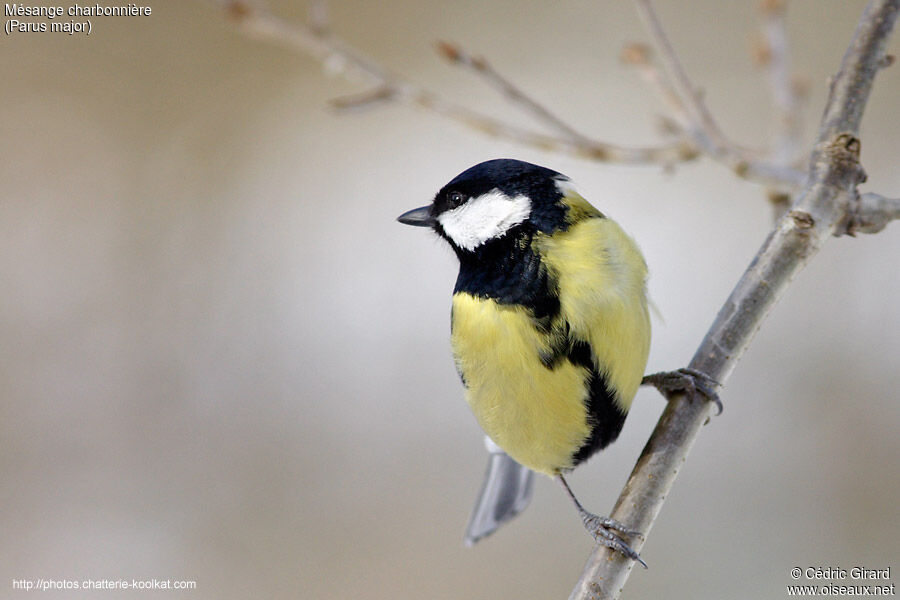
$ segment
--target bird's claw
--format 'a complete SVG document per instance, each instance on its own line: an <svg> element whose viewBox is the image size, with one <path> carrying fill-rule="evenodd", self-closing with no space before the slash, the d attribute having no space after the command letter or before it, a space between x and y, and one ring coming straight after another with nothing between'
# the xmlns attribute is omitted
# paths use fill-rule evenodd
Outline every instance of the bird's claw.
<svg viewBox="0 0 900 600"><path fill-rule="evenodd" d="M691 400L698 394L705 396L707 400L714 402L717 408L717 416L723 412L723 405L715 388L721 384L704 373L693 368L681 368L674 371L662 372L645 376L642 381L642 385L652 385L664 394L681 391L686 393Z"/></svg>
<svg viewBox="0 0 900 600"><path fill-rule="evenodd" d="M612 549L639 563L646 569L647 565L637 552L630 547L618 534L628 537L643 537L640 532L628 528L619 522L608 517L603 517L586 512L582 516L583 523L588 532L596 542Z"/></svg>

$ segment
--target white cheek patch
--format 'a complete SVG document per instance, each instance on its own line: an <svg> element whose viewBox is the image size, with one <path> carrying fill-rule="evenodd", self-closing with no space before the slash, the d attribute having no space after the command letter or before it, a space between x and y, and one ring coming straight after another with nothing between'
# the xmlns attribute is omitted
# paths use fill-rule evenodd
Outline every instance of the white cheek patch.
<svg viewBox="0 0 900 600"><path fill-rule="evenodd" d="M496 189L471 200L452 210L446 211L437 218L447 236L458 246L467 250L473 250L487 241L501 236L514 226L526 220L530 214L531 202L527 196L521 195L511 197Z"/></svg>

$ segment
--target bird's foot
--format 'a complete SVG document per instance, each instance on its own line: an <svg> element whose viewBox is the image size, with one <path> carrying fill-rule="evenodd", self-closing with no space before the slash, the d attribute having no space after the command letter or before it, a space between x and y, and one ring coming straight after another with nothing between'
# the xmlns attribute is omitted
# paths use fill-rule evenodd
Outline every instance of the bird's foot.
<svg viewBox="0 0 900 600"><path fill-rule="evenodd" d="M619 522L608 517L602 517L586 511L581 511L581 517L586 529L596 542L612 549L639 563L647 569L647 565L636 551L631 548L622 538L619 534L629 537L643 537L639 532L628 528Z"/></svg>
<svg viewBox="0 0 900 600"><path fill-rule="evenodd" d="M652 385L665 395L675 392L685 392L692 401L698 394L705 396L707 400L714 402L718 410L717 415L722 413L723 405L715 388L719 383L701 371L689 368L683 368L673 371L663 372L647 375L643 379L641 385Z"/></svg>

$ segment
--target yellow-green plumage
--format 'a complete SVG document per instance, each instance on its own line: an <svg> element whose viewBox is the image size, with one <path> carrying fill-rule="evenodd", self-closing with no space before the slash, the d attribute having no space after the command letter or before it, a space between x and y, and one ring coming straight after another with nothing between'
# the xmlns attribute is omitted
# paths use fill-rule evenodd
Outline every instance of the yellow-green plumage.
<svg viewBox="0 0 900 600"><path fill-rule="evenodd" d="M617 402L627 411L641 383L649 352L651 331L646 293L647 266L635 242L612 219L584 219L565 232L552 236L539 236L535 243L543 262L558 281L561 312L573 332L588 341L595 356L595 363L617 392Z"/></svg>
<svg viewBox="0 0 900 600"><path fill-rule="evenodd" d="M560 336L587 343L595 369L602 374L620 410L626 413L641 381L649 351L650 329L645 290L646 266L635 242L613 221L603 217L581 197L569 191L562 200L568 207L568 229L550 234L536 233L531 244L559 297L559 314L552 317L549 325L537 323L529 309L460 291L453 296L452 345L456 363L466 385L466 399L483 430L517 462L536 471L553 476L574 466L574 454L586 443L595 425L588 411L590 369L564 359L550 368L542 358L558 349Z"/></svg>

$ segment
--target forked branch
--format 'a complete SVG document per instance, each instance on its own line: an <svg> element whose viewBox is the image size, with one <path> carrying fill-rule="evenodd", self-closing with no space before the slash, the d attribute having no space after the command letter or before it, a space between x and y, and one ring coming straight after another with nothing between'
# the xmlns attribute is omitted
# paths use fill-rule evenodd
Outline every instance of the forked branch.
<svg viewBox="0 0 900 600"><path fill-rule="evenodd" d="M771 161L763 156L735 145L722 134L699 95L689 82L660 26L655 37L664 48L666 60L676 70L675 95L681 95L674 120L682 125L675 133L674 138L654 146L642 147L622 146L588 136L574 126L565 122L530 95L506 78L483 58L473 56L452 44L439 44L441 54L456 64L468 68L553 133L519 126L445 99L438 93L401 76L360 52L334 34L325 22L324 4L319 0L313 3L309 24L287 22L272 13L262 0L205 0L221 9L245 35L281 45L319 60L327 69L352 81L368 85L370 89L362 94L337 99L331 105L339 109L369 108L387 102L400 102L424 109L489 135L548 151L568 154L591 160L615 163L672 166L705 154L726 165L738 176L784 190L799 189L806 175L800 170ZM651 6L648 10L651 26L655 19Z"/></svg>
<svg viewBox="0 0 900 600"><path fill-rule="evenodd" d="M666 71L670 77L663 91L664 97L675 96L686 120L688 133L704 154L726 165L740 177L765 183L780 189L794 189L804 185L805 173L786 164L762 158L763 153L755 152L737 145L723 134L698 90L689 77L670 41L650 0L636 0L636 6L658 50ZM663 79L658 74L654 79Z"/></svg>
<svg viewBox="0 0 900 600"><path fill-rule="evenodd" d="M859 125L877 70L884 61L884 49L900 9L900 0L871 0L860 19L851 43L833 80L831 92L810 159L808 181L789 212L780 220L732 292L688 366L703 372L720 382L725 382L775 302L779 299L795 274L810 261L824 242L838 232L852 210L858 194L856 187L865 177L859 162ZM613 510L611 517L647 534L656 518L683 462L710 413L709 403L691 402L680 394L671 398ZM599 546L589 558L581 577L571 595L571 599L617 598L635 563ZM873 213L895 214L895 203L886 199L884 211L876 208ZM634 549L639 551L644 540L635 540Z"/></svg>
<svg viewBox="0 0 900 600"><path fill-rule="evenodd" d="M348 79L372 87L369 92L349 98L341 98L332 104L337 108L364 108L388 101L399 102L418 107L462 124L485 134L548 151L573 155L587 159L627 164L654 164L669 166L696 158L699 154L692 144L684 140L675 140L648 147L627 147L589 138L564 125L537 102L520 90L510 87L504 93L515 95L518 104L528 109L539 122L550 123L557 132L551 134L518 126L444 99L437 93L405 78L356 50L320 22L324 13L321 2L314 3L313 24L289 23L273 14L261 0L205 0L222 9L244 35L281 45L294 51L311 56L322 63L329 70ZM493 72L487 78L500 82L499 74Z"/></svg>

